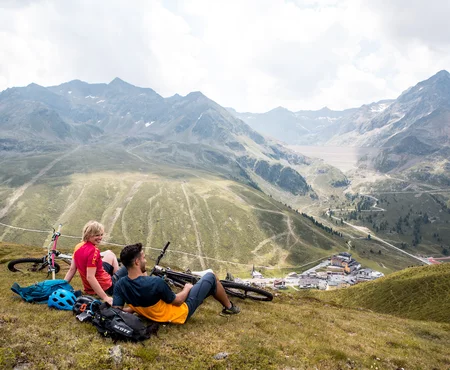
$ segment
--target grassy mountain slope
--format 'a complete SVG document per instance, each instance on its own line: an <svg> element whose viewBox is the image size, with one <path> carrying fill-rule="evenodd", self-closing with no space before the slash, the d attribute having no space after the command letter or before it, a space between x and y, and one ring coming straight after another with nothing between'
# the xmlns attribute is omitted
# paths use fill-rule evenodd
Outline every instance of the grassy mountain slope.
<svg viewBox="0 0 450 370"><path fill-rule="evenodd" d="M6 151L29 151L40 148L33 143L44 142L71 145L99 142L124 146L130 151L142 145L141 151L150 153L153 158L161 155L163 161L180 165L200 166L232 176L237 180L257 187L260 178L293 195L305 195L313 191L293 166L305 162L305 158L262 136L222 107L199 92L193 92L184 97L163 98L152 90L136 87L116 78L109 84L97 84L91 85L75 80L59 86L47 88L33 84L23 88L12 88L0 93L0 150L4 147ZM244 164L236 161L241 158L245 158ZM250 180L252 173L257 179Z"/></svg>
<svg viewBox="0 0 450 370"><path fill-rule="evenodd" d="M343 290L328 292L314 292L313 295L325 301L332 301L349 307L363 307L377 312L399 316L411 319L437 321L450 323L450 301L449 297L450 285L450 264L440 264L406 269L369 283L362 284Z"/></svg>
<svg viewBox="0 0 450 370"><path fill-rule="evenodd" d="M253 188L208 172L142 160L120 149L83 147L67 155L55 154L28 156L7 160L0 170L0 190L3 194L0 211L4 214L0 219L2 223L16 228L0 225L0 240L35 245L47 245L49 235L29 230L48 230L52 225L63 224L60 247L69 251L76 242L84 224L90 219L97 219L106 225L106 241L123 245L142 241L147 248L160 248L169 239L173 245L167 259L179 267L229 269L248 271L252 264L264 266L281 267L300 265L325 257L339 250L343 242L341 238L330 235L287 207ZM230 261L225 266L215 260Z"/></svg>
<svg viewBox="0 0 450 370"><path fill-rule="evenodd" d="M344 239L331 235L305 218L265 194L222 175L168 163L164 163L110 146L89 147L85 145L70 152L17 157L5 159L0 168L0 223L0 240L35 245L47 245L49 234L19 229L48 230L59 223L64 224L59 247L70 251L77 240L83 226L90 218L99 220L106 225L106 241L121 245L138 242L144 243L148 250L158 249L170 239L172 246L166 260L178 267L195 269L210 267L220 271L231 270L235 273L248 273L252 265L269 267L273 269L302 266L347 248ZM416 263L408 257L398 254L370 255L370 242L361 243L359 259L363 264L380 270L386 274ZM269 269L266 274L273 275Z"/></svg>
<svg viewBox="0 0 450 370"><path fill-rule="evenodd" d="M46 305L34 305L23 302L9 289L14 281L25 287L39 280L34 274L18 275L7 271L5 261L27 253L38 255L43 251L39 248L2 243L0 249L0 367L6 369L18 368L39 369L104 369L119 368L164 369L180 368L187 369L342 369L346 368L367 369L371 368L386 369L444 369L449 367L448 349L450 345L450 325L446 323L416 321L359 309L352 309L308 298L302 298L296 293L279 294L271 303L236 301L242 310L240 315L228 318L219 317L220 305L209 297L185 326L166 325L161 327L158 336L140 344L118 343L119 348L109 339L102 338L90 324L78 322L70 312L50 310ZM220 352L228 352L228 358L216 361L213 356ZM121 358L116 363L110 354L113 350L121 352ZM74 288L81 289L81 282L77 276L73 281ZM430 300L438 298L434 294Z"/></svg>

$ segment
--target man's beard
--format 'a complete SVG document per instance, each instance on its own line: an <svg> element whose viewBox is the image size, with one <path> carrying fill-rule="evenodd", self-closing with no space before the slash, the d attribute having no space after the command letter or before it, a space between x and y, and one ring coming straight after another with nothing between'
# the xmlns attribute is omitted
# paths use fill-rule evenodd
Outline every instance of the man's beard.
<svg viewBox="0 0 450 370"><path fill-rule="evenodd" d="M142 273L145 273L146 271L146 265L145 264L141 264L140 267Z"/></svg>

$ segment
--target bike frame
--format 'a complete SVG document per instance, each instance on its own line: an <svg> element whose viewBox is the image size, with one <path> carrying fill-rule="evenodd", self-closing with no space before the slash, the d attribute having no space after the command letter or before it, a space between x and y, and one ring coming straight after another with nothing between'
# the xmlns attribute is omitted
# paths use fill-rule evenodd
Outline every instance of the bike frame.
<svg viewBox="0 0 450 370"><path fill-rule="evenodd" d="M187 283L196 284L204 273L206 273L213 270L207 270L199 272L199 274L194 274L191 272L179 272L159 266L160 261L164 255L170 243L169 241L165 246L156 260L155 264L150 273L149 276L154 275L160 276L170 284L175 286L181 288ZM226 280L220 280L227 295L234 296L243 299L247 298L259 301L272 301L273 297L271 293L259 288L249 286L249 285L239 283Z"/></svg>
<svg viewBox="0 0 450 370"><path fill-rule="evenodd" d="M52 275L52 280L55 280L55 256L57 253L56 245L57 247L57 242L61 233L62 224L59 224L58 229L56 232L54 228L52 238L53 245L50 251L49 250L49 255L51 262L49 266L49 270L51 271Z"/></svg>

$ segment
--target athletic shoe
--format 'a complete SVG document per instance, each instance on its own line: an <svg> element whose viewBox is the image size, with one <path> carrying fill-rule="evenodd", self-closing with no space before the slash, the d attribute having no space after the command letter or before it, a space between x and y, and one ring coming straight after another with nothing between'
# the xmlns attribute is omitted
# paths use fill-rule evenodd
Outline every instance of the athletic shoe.
<svg viewBox="0 0 450 370"><path fill-rule="evenodd" d="M231 305L233 305L229 308L224 307L220 314L222 316L228 316L238 314L240 313L240 308L237 306L232 303L234 302L231 302Z"/></svg>

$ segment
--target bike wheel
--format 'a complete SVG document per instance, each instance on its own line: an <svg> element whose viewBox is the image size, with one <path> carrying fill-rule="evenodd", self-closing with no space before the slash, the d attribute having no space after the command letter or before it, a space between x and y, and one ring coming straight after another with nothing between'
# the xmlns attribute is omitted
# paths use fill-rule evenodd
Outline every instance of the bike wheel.
<svg viewBox="0 0 450 370"><path fill-rule="evenodd" d="M36 272L48 274L48 263L41 258L23 258L19 259L13 260L8 263L8 269L13 272L21 272L23 273ZM55 273L58 273L60 269L60 265L55 262Z"/></svg>
<svg viewBox="0 0 450 370"><path fill-rule="evenodd" d="M233 296L243 299L247 299L246 298L259 301L273 301L273 295L269 292L263 289L250 286L244 284L227 281L225 280L220 280L227 294Z"/></svg>

